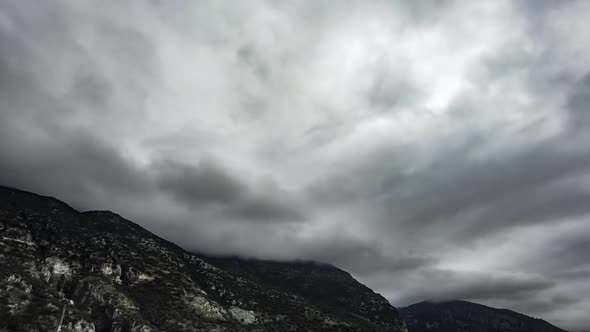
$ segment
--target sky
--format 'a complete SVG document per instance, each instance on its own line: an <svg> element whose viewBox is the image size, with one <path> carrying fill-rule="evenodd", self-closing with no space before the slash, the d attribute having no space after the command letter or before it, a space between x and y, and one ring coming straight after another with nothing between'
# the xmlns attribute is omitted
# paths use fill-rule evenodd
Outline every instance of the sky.
<svg viewBox="0 0 590 332"><path fill-rule="evenodd" d="M239 1L139 0L122 1L56 0L4 1L0 1L0 183L58 198L81 210L109 209L190 250L275 259L311 259L331 263L346 270L400 307L424 300L464 299L520 311L569 329L590 329L590 92L590 0L471 1L435 0L400 1L262 0Z"/></svg>

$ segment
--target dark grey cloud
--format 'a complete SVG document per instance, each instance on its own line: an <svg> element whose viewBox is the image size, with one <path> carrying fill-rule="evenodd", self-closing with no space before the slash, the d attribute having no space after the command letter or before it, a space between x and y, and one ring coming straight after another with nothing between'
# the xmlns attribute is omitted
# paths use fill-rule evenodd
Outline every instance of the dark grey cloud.
<svg viewBox="0 0 590 332"><path fill-rule="evenodd" d="M153 167L156 171L156 181L162 190L169 193L176 199L196 208L209 204L219 205L228 215L238 219L244 220L268 222L301 220L304 216L296 201L291 198L288 193L277 188L267 188L268 190L261 192L256 192L253 188L249 188L237 175L233 175L212 161L204 160L196 166L184 165L169 161L162 161L155 163Z"/></svg>
<svg viewBox="0 0 590 332"><path fill-rule="evenodd" d="M527 311L536 316L545 314L552 311L556 307L567 308L571 309L573 305L574 306L580 304L580 300L579 299L566 296L555 295L555 296L545 298L533 301L525 306L519 306L515 307L516 310ZM573 323L566 323L564 320L559 323L569 325Z"/></svg>
<svg viewBox="0 0 590 332"><path fill-rule="evenodd" d="M590 309L587 260L590 181L589 92L590 38L585 32L590 6L584 1L362 1L339 3L310 1L197 2L107 2L99 8L88 2L60 0L40 3L10 2L0 3L0 183L55 196L81 209L111 209L188 248L210 252L283 259L316 259L342 266L400 306L412 301L462 298L518 309L576 329L590 323L585 313Z"/></svg>
<svg viewBox="0 0 590 332"><path fill-rule="evenodd" d="M53 134L43 138L43 143L39 145L39 141L17 140L13 138L31 134L20 130L16 136L5 136L12 130L5 130L5 126L0 126L1 134L0 152L3 157L3 161L0 165L0 180L4 183L20 188L69 197L71 203L81 208L89 208L93 205L85 198L94 195L136 195L141 196L148 186L142 170L137 168L116 150L97 139L81 133L74 137L65 135Z"/></svg>
<svg viewBox="0 0 590 332"><path fill-rule="evenodd" d="M582 272L590 266L590 265L584 253L590 251L590 236L585 232L583 227L578 226L576 227L571 227L568 232L558 237L558 241L548 248L544 248L542 256L529 257L521 261L522 267L533 267L549 275L554 275L558 278L570 276L583 276Z"/></svg>
<svg viewBox="0 0 590 332"><path fill-rule="evenodd" d="M574 90L568 102L568 108L571 116L570 120L574 126L585 130L590 124L590 74L586 74L574 87Z"/></svg>
<svg viewBox="0 0 590 332"><path fill-rule="evenodd" d="M184 165L180 165L173 162L162 162L156 167L160 173L158 177L160 185L163 189L170 192L178 199L187 202L188 204L213 203L229 203L237 201L242 194L247 190L239 181L228 174L218 166L210 162L203 162L195 167Z"/></svg>
<svg viewBox="0 0 590 332"><path fill-rule="evenodd" d="M330 262L348 271L352 271L358 275L371 275L375 273L412 271L420 268L433 266L437 261L432 257L417 255L407 251L402 251L394 253L387 253L383 247L376 243L363 240L353 236L344 236L337 234L330 234L325 236L317 243L311 243L306 246L301 254L307 257L315 257L317 260Z"/></svg>
<svg viewBox="0 0 590 332"><path fill-rule="evenodd" d="M555 286L555 282L551 280L538 275L523 275L504 273L497 273L491 274L487 273L466 271L461 272L448 270L432 269L425 269L418 274L418 278L424 278L432 282L428 287L422 284L420 288L412 289L412 285L407 285L412 290L403 290L408 295L400 297L399 301L403 303L414 303L425 298L434 301L444 301L456 299L462 299L478 301L485 300L523 301L543 291L549 290Z"/></svg>
<svg viewBox="0 0 590 332"><path fill-rule="evenodd" d="M391 206L408 213L408 216L396 214L394 209L390 213L393 224L402 223L407 227L420 229L434 223L443 223L450 219L464 219L464 231L469 233L486 232L512 226L516 224L537 223L545 221L551 221L572 215L583 216L589 212L583 203L588 197L588 192L580 188L561 187L554 182L586 172L590 161L590 156L582 151L575 151L571 155L561 152L564 141L546 142L540 149L533 148L513 156L508 156L501 160L484 160L472 162L450 156L449 160L443 161L399 183L392 183L393 186L406 186L416 191L404 197L395 196L396 189L388 191ZM420 177L430 175L429 181L421 182L422 188L408 182ZM414 209L406 207L419 198L422 203ZM466 148L463 153L470 153Z"/></svg>
<svg viewBox="0 0 590 332"><path fill-rule="evenodd" d="M269 196L251 196L253 197L246 198L235 207L232 212L236 217L246 219L268 221L293 221L302 220L306 214L298 207L296 202L285 197Z"/></svg>
<svg viewBox="0 0 590 332"><path fill-rule="evenodd" d="M559 272L556 276L557 277L567 279L580 279L585 280L589 278L590 276L590 269L570 269L572 270Z"/></svg>

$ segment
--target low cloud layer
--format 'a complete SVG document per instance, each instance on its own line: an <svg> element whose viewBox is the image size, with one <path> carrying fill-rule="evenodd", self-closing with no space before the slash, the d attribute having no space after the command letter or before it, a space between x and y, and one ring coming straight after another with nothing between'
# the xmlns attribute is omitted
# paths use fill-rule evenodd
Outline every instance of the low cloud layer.
<svg viewBox="0 0 590 332"><path fill-rule="evenodd" d="M59 0L39 2L12 1L0 3L0 183L61 198L79 209L110 209L187 248L206 252L283 259L303 258L327 261L346 269L400 306L423 300L465 299L511 308L540 317L566 328L579 329L590 327L590 265L585 254L590 248L590 35L584 29L590 17L590 3L583 1L327 1L194 2L190 1L107 1L99 7L88 1Z"/></svg>

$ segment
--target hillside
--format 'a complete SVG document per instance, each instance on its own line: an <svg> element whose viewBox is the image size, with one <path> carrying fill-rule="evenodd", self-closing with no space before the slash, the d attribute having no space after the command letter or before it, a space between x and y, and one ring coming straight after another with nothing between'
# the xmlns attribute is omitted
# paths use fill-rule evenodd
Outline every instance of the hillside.
<svg viewBox="0 0 590 332"><path fill-rule="evenodd" d="M58 200L8 188L0 188L0 323L0 331L54 331L65 307L62 331L106 332L261 331L406 331L397 311L382 297L356 281L347 273L329 265L297 262L272 262L251 260L211 258L188 252L114 213L106 211L79 212Z"/></svg>
<svg viewBox="0 0 590 332"><path fill-rule="evenodd" d="M545 321L531 317L505 309L498 309L478 304L465 301L450 301L440 303L424 302L418 303L404 308L400 308L400 313L408 326L409 332L422 332L426 331L433 332L566 332L554 326Z"/></svg>

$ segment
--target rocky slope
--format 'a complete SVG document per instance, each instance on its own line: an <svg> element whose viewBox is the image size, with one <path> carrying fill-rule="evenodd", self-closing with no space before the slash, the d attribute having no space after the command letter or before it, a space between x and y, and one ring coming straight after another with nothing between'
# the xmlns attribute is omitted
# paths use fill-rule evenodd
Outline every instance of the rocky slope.
<svg viewBox="0 0 590 332"><path fill-rule="evenodd" d="M148 232L137 225L111 212L96 211L81 213L55 199L0 187L0 331L54 331L65 307L62 331L132 332L163 331L171 332L196 331L406 331L396 310L383 298L357 282L349 274L331 266L312 263L283 263L247 260L211 258L193 254Z"/></svg>
<svg viewBox="0 0 590 332"><path fill-rule="evenodd" d="M211 258L207 260L212 264L236 275L242 276L250 280L254 280L258 283L299 295L303 297L310 303L325 310L336 317L362 317L375 322L384 321L396 321L400 318L398 313L385 298L375 293L370 289L353 279L350 274L330 265L303 261L286 263L258 260L246 260L238 258Z"/></svg>
<svg viewBox="0 0 590 332"><path fill-rule="evenodd" d="M474 303L463 301L448 301L450 302L437 303L423 302L399 309L402 317L406 322L409 332L422 332L426 331L431 332L566 332L542 320L529 317L509 310L493 308Z"/></svg>

